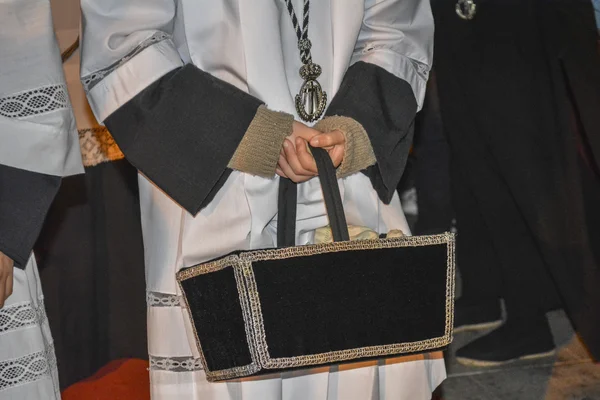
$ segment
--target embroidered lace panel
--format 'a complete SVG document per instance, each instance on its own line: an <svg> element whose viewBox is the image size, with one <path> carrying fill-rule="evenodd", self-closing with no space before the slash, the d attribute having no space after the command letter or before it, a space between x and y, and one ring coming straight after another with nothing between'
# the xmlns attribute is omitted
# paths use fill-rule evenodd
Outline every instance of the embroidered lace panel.
<svg viewBox="0 0 600 400"><path fill-rule="evenodd" d="M34 308L30 302L14 304L0 309L0 334L1 334L41 323L45 318L45 310L43 301L39 300L38 308Z"/></svg>
<svg viewBox="0 0 600 400"><path fill-rule="evenodd" d="M181 296L166 293L154 292L147 292L147 307L180 307L181 303Z"/></svg>
<svg viewBox="0 0 600 400"><path fill-rule="evenodd" d="M11 360L0 361L0 392L9 388L22 385L36 381L44 378L53 376L53 372L56 368L56 360L53 346L48 346L47 350L35 353L19 358Z"/></svg>
<svg viewBox="0 0 600 400"><path fill-rule="evenodd" d="M96 166L97 165L106 162L120 160L124 158L124 155L108 131L105 127L94 127L96 128L83 129L79 130L79 139L82 156L83 164L86 167Z"/></svg>
<svg viewBox="0 0 600 400"><path fill-rule="evenodd" d="M142 42L124 57L111 65L105 68L92 73L82 78L82 81L85 91L88 92L107 76L110 74L150 46L170 38L170 35L163 32L156 32L150 37Z"/></svg>
<svg viewBox="0 0 600 400"><path fill-rule="evenodd" d="M150 363L150 370L155 371L185 372L199 371L203 369L200 358L186 357L160 357L149 355Z"/></svg>
<svg viewBox="0 0 600 400"><path fill-rule="evenodd" d="M45 113L61 109L68 108L69 104L66 85L53 85L26 91L11 95L0 99L0 116L11 118L22 118Z"/></svg>

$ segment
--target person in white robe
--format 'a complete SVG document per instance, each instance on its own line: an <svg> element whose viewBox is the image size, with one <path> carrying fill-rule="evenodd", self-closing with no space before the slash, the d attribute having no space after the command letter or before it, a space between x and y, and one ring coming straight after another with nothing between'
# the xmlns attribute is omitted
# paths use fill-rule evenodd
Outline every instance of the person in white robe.
<svg viewBox="0 0 600 400"><path fill-rule="evenodd" d="M60 185L61 178L83 172L78 140L62 69L60 55L53 31L49 0L2 0L0 4L0 275L0 398L20 400L60 399L53 344L44 308L43 295L32 250L49 207Z"/></svg>
<svg viewBox="0 0 600 400"><path fill-rule="evenodd" d="M140 172L139 179L146 268L151 389L152 399L243 400L344 400L391 399L430 400L432 391L445 379L444 363L439 354L322 368L214 383L207 382L193 339L187 328L175 277L177 271L234 251L276 247L278 175L299 181L296 244L313 243L315 230L328 224L320 186L308 153L301 147L310 139L317 146L336 145L330 153L336 162L348 224L384 233L394 229L409 231L396 190L405 165L412 138L414 116L421 106L432 58L433 22L428 0L326 0L309 3L309 36L313 61L323 68L318 81L330 99L323 119L312 128L302 123L293 99L304 82L298 71L302 65L297 37L285 0L82 0L82 80L96 118L108 127L126 157ZM292 7L300 14L307 2L292 0Z"/></svg>
<svg viewBox="0 0 600 400"><path fill-rule="evenodd" d="M126 358L147 358L143 249L137 183L137 172L127 161L105 127L98 126L89 107L79 74L80 61L78 43L80 16L79 0L50 0L56 36L62 56L66 83L77 127L85 174L64 178L48 213L42 230L34 248L45 296L45 306L54 342L61 388L66 388L93 375L109 362Z"/></svg>

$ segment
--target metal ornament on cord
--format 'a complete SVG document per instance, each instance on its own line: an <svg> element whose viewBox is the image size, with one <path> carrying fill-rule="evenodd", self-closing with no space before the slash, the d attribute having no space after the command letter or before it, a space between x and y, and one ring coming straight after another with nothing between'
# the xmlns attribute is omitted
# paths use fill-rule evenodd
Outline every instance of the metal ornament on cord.
<svg viewBox="0 0 600 400"><path fill-rule="evenodd" d="M309 16L310 0L304 0L303 19L303 24L301 28L292 4L292 0L285 0L286 5L298 38L298 47L300 51L301 60L303 64L299 71L299 73L304 82L295 98L295 102L296 110L301 119L306 122L313 122L317 120L321 117L325 110L327 102L327 94L322 88L317 79L321 74L322 70L321 66L312 62L311 50L312 44L308 37Z"/></svg>
<svg viewBox="0 0 600 400"><path fill-rule="evenodd" d="M461 18L465 20L471 20L475 17L477 6L473 0L458 0L458 1L455 7L456 14Z"/></svg>

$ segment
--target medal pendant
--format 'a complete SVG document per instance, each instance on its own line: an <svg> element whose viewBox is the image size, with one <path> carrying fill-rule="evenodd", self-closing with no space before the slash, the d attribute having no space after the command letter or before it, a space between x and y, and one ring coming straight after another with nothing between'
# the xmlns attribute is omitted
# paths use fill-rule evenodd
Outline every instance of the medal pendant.
<svg viewBox="0 0 600 400"><path fill-rule="evenodd" d="M323 90L317 79L320 75L322 70L320 66L314 63L310 63L302 66L300 70L300 75L304 80L299 93L295 98L295 103L297 112L301 119L306 122L313 122L319 119L324 112L327 102L327 94Z"/></svg>
<svg viewBox="0 0 600 400"><path fill-rule="evenodd" d="M461 18L465 20L472 20L475 16L477 10L477 6L473 0L458 0L458 1L455 7L456 14Z"/></svg>

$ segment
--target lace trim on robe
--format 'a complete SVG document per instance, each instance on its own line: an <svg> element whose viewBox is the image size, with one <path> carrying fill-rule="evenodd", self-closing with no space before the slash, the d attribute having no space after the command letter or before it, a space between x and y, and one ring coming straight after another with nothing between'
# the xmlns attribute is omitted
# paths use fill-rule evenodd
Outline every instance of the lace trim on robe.
<svg viewBox="0 0 600 400"><path fill-rule="evenodd" d="M46 113L69 107L69 100L65 84L47 86L14 94L0 99L0 116L11 118L23 118Z"/></svg>
<svg viewBox="0 0 600 400"><path fill-rule="evenodd" d="M40 299L37 307L32 306L31 302L24 302L10 305L0 309L0 335L5 333L24 328L41 323L46 317L44 305L43 301Z"/></svg>
<svg viewBox="0 0 600 400"><path fill-rule="evenodd" d="M200 358L186 357L187 356L179 357L160 357L151 355L149 356L150 362L150 371L157 371L180 372L191 372L203 370Z"/></svg>
<svg viewBox="0 0 600 400"><path fill-rule="evenodd" d="M82 78L82 83L86 92L88 92L102 80L113 72L147 48L166 39L170 39L170 35L163 32L156 32L150 37L142 42L129 53L126 56L109 66L100 70L94 72Z"/></svg>

